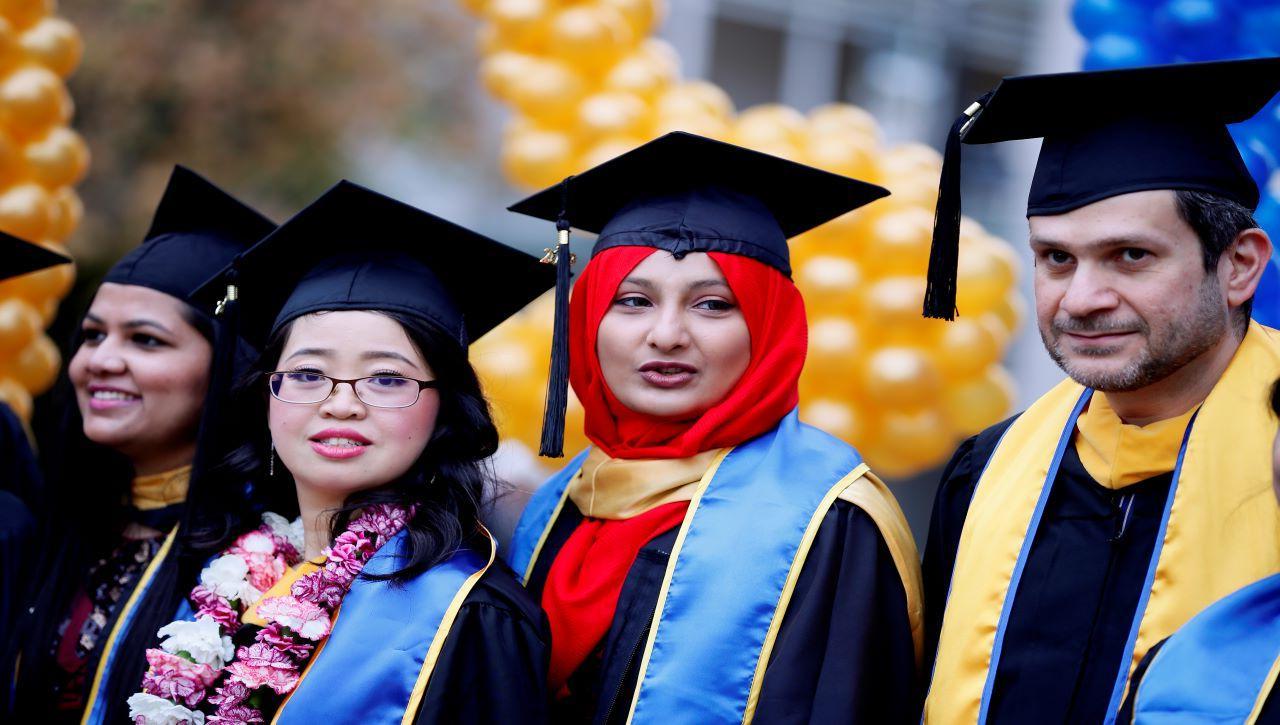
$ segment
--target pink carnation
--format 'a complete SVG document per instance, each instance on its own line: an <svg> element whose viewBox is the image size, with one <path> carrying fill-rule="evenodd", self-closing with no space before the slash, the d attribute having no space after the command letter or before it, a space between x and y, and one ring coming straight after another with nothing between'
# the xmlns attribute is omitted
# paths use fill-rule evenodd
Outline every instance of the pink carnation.
<svg viewBox="0 0 1280 725"><path fill-rule="evenodd" d="M208 698L209 703L221 706L233 706L244 702L252 694L251 690L242 683L228 678L217 689L215 693Z"/></svg>
<svg viewBox="0 0 1280 725"><path fill-rule="evenodd" d="M144 676L143 683L143 691L149 694L164 698L192 707L200 703L204 698L206 690L217 679L217 674L208 664L197 664L178 656L156 649L148 649L145 654L150 667Z"/></svg>
<svg viewBox="0 0 1280 725"><path fill-rule="evenodd" d="M268 622L275 622L296 632L305 639L317 641L328 634L330 626L330 618L328 613L318 605L289 596L290 597L272 597L259 603L257 611L259 616Z"/></svg>
<svg viewBox="0 0 1280 725"><path fill-rule="evenodd" d="M351 574L358 574L375 550L374 543L364 535L351 531L345 531L336 538L329 551L328 558L330 563L339 563Z"/></svg>
<svg viewBox="0 0 1280 725"><path fill-rule="evenodd" d="M289 656L264 643L256 643L247 647L241 647L237 652L237 660L225 669L231 677L253 690L266 685L278 694L286 694L295 687L300 677L297 666Z"/></svg>
<svg viewBox="0 0 1280 725"><path fill-rule="evenodd" d="M283 575L287 569L287 565L283 558L273 555L253 552L253 553L242 554L249 568L249 582L257 589L264 592L272 587Z"/></svg>
<svg viewBox="0 0 1280 725"><path fill-rule="evenodd" d="M297 599L318 604L332 608L337 606L341 601L345 593L348 582L337 580L327 574L325 570L321 569L299 579L291 588L291 594Z"/></svg>
<svg viewBox="0 0 1280 725"><path fill-rule="evenodd" d="M295 561L301 558L301 554L293 545L293 544L283 537L273 532L268 533L275 547L276 552L290 562Z"/></svg>
<svg viewBox="0 0 1280 725"><path fill-rule="evenodd" d="M246 725L265 722L264 717L260 711L245 705L234 705L230 706L220 706L215 715L208 719L206 723L218 723L222 725Z"/></svg>
<svg viewBox="0 0 1280 725"><path fill-rule="evenodd" d="M373 534L383 540L392 537L402 529L406 524L409 514L400 508L383 504L377 504L366 508L361 515L350 524L349 530L355 532L365 532Z"/></svg>
<svg viewBox="0 0 1280 725"><path fill-rule="evenodd" d="M285 634L280 624L272 623L266 627L259 630L256 636L256 641L268 644L280 651L284 652L301 660L306 660L310 655L314 645L296 640L290 635Z"/></svg>
<svg viewBox="0 0 1280 725"><path fill-rule="evenodd" d="M240 614L228 604L226 600L204 587L199 585L190 593L190 600L196 606L197 616L205 615L210 617L221 626L223 630L229 633L235 632L240 624Z"/></svg>

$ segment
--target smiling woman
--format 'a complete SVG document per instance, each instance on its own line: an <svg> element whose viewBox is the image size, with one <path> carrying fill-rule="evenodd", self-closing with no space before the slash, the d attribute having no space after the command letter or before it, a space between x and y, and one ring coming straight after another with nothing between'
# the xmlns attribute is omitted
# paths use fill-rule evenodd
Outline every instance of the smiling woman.
<svg viewBox="0 0 1280 725"><path fill-rule="evenodd" d="M26 615L4 655L22 659L15 701L0 707L0 719L33 722L112 722L123 716L123 698L145 666L144 649L152 642L157 620L173 615L185 580L193 576L188 544L203 511L186 501L199 499L200 482L191 480L192 463L198 458L197 434L207 407L213 343L222 332L218 323L185 301L188 295L240 251L275 227L271 222L190 171L176 168L145 240L110 270L82 320L64 382L64 422L56 436L41 441L49 479L43 505L38 571L43 575L37 591L30 593Z"/></svg>
<svg viewBox="0 0 1280 725"><path fill-rule="evenodd" d="M190 596L195 622L178 621L162 630L167 640L149 654L152 666L129 701L131 717L144 724L158 712L179 713L188 720L313 722L320 718L385 722L542 722L546 711L544 686L549 638L545 617L502 562L477 513L487 477L483 461L497 449L497 434L466 346L551 286L550 270L537 259L360 186L342 181L236 260L237 313L245 336L265 344L257 364L235 392L238 441L217 481L250 481L278 513L297 518L298 538L278 535L280 516L241 517L207 553L214 557ZM186 627L208 627L212 640L242 644L206 661L173 663L167 656ZM196 689L169 686L176 681L200 683ZM220 294L226 280L209 285Z"/></svg>

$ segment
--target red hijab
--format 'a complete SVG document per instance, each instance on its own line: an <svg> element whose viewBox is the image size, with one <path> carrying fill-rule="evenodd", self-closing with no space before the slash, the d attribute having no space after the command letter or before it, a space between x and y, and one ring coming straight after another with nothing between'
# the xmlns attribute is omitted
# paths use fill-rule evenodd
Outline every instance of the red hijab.
<svg viewBox="0 0 1280 725"><path fill-rule="evenodd" d="M692 421L665 421L629 410L616 399L603 379L597 352L598 326L611 305L619 285L638 264L657 250L651 247L612 247L591 258L574 288L570 306L570 381L585 410L585 433L592 442L613 458L684 458L703 451L735 445L768 431L798 404L798 382L807 350L807 325L802 298L794 283L773 267L742 255L708 252L725 277L743 313L751 337L751 359L745 372L725 398Z"/></svg>
<svg viewBox="0 0 1280 725"><path fill-rule="evenodd" d="M609 248L592 258L578 280L570 305L570 380L586 411L586 436L613 458L685 458L704 451L735 445L769 430L798 403L798 381L807 348L807 328L802 299L794 284L777 270L746 256L709 252L722 271L741 308L751 337L751 359L741 378L724 399L693 420L675 423L634 412L619 403L604 381L597 353L597 331L623 279L656 249L638 246ZM562 547L548 572L541 599L552 629L552 654L549 678L553 694L566 696L568 680L601 641L610 627L625 578L640 549L655 537L682 523L689 502L668 503L626 520L584 519Z"/></svg>

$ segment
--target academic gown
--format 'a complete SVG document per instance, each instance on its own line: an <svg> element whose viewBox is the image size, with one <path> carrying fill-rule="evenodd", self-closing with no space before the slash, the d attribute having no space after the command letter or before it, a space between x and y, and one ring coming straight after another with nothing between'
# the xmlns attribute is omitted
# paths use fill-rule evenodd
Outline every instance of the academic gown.
<svg viewBox="0 0 1280 725"><path fill-rule="evenodd" d="M1138 688L1157 652L1164 646L1168 639L1166 638L1152 647L1144 656L1135 670L1131 679L1130 686L1118 715L1116 722L1127 724L1133 722L1134 695ZM1277 691L1278 687L1274 686L1268 694L1256 721L1256 725L1280 725L1280 695ZM1224 662L1222 666L1230 666L1230 662Z"/></svg>
<svg viewBox="0 0 1280 725"><path fill-rule="evenodd" d="M31 560L31 540L35 533L36 521L31 510L32 500L39 493L40 477L35 455L31 449L25 431L17 417L7 405L0 403L0 645L8 641L27 590ZM11 679L9 663L0 663L0 682L8 683ZM0 704L6 700L6 695L0 692Z"/></svg>
<svg viewBox="0 0 1280 725"><path fill-rule="evenodd" d="M1172 471L1112 491L1088 475L1073 445L1068 445L1032 545L1011 612L993 688L989 721L998 723L1103 721L1142 591L1172 479ZM963 524L981 473L1012 418L962 443L946 468L936 497L923 565L926 606L925 668L932 667Z"/></svg>
<svg viewBox="0 0 1280 725"><path fill-rule="evenodd" d="M504 563L498 560L484 573L464 599L435 666L414 721L420 725L452 723L547 723L546 683L550 654L550 630L544 613ZM339 722L349 722L359 704L326 703ZM259 627L250 625L242 627L234 639L238 645L250 644ZM339 619L353 614L345 609L339 611ZM326 656L322 648L316 657ZM370 642L369 647L377 647L380 643Z"/></svg>
<svg viewBox="0 0 1280 725"><path fill-rule="evenodd" d="M755 718L758 723L919 722L919 681L902 578L875 523L860 507L839 499L826 514L804 564L765 673ZM558 723L626 723L647 636L679 526L660 534L643 547L627 573L610 628L598 648L569 679L570 696L552 703L551 720ZM529 590L540 599L552 561L584 517L575 506L568 502L550 531L528 581Z"/></svg>

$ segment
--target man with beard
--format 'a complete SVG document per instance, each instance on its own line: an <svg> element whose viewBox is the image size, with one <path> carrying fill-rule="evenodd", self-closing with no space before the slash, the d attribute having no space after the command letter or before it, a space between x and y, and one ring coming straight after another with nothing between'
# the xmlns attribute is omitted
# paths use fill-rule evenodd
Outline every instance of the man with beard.
<svg viewBox="0 0 1280 725"><path fill-rule="evenodd" d="M1047 351L1069 377L1017 416L963 442L948 466L937 495L924 563L928 656L935 655L924 715L929 722L1113 722L1135 664L1147 651L1215 599L1280 570L1280 517L1271 499L1267 452L1278 427L1261 403L1268 384L1280 374L1280 333L1249 321L1251 300L1273 247L1252 216L1260 196L1225 126L1255 115L1280 88L1280 58L1006 78L958 120L948 141L925 311L936 318L953 316L959 213L958 144L1044 137L1028 205L1038 325Z"/></svg>

